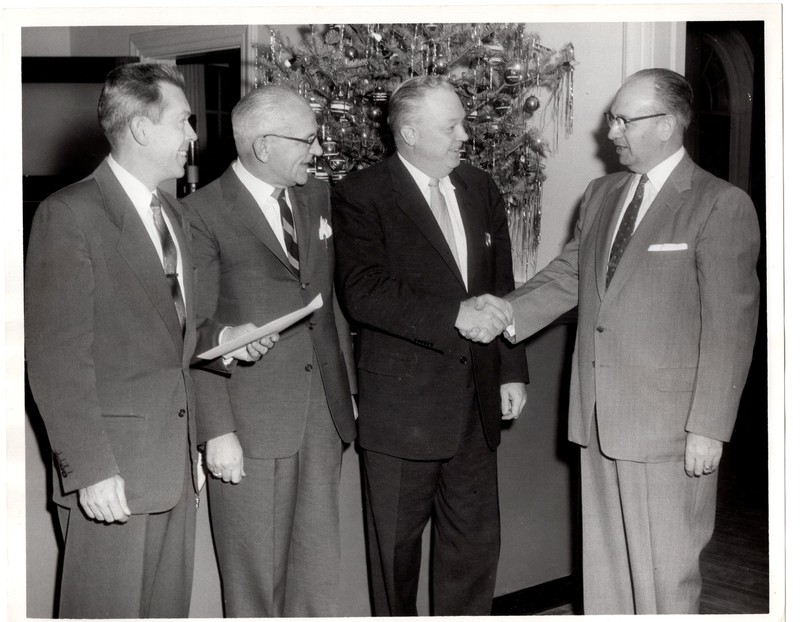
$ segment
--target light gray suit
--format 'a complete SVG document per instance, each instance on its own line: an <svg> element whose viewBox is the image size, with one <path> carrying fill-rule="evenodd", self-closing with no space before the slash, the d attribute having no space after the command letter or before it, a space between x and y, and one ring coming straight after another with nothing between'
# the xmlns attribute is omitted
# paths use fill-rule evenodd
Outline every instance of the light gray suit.
<svg viewBox="0 0 800 622"><path fill-rule="evenodd" d="M682 470L687 431L722 441L729 441L751 359L757 321L759 286L755 269L761 240L753 204L744 192L698 168L686 155L673 171L634 233L607 290L606 269L616 223L634 174L619 172L591 182L584 195L574 235L562 254L526 284L507 297L513 304L517 340L523 340L578 304L579 316L570 392L569 439L596 452L592 461L586 448L582 451L584 515L584 572L586 613L625 613L617 609L632 606L631 613L691 612L696 609L700 592L699 554L713 532L717 475L690 480ZM605 461L618 470L644 464L635 477L653 492L639 516L619 511L620 502L596 496L601 484L596 465ZM621 580L633 582L632 593L616 594L608 556L621 555ZM682 505L673 495L686 495L697 502ZM615 519L626 522L627 531L610 526ZM629 499L628 508L642 509L638 499Z"/></svg>

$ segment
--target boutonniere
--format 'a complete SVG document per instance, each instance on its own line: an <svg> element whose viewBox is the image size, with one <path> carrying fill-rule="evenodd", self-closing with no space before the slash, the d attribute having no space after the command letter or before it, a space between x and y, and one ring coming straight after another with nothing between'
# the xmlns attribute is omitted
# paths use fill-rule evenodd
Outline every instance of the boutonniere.
<svg viewBox="0 0 800 622"><path fill-rule="evenodd" d="M493 242L491 234L489 232L485 232L485 243L486 247L491 248Z"/></svg>
<svg viewBox="0 0 800 622"><path fill-rule="evenodd" d="M328 222L325 217L320 217L319 238L321 240L326 240L332 236L332 230Z"/></svg>

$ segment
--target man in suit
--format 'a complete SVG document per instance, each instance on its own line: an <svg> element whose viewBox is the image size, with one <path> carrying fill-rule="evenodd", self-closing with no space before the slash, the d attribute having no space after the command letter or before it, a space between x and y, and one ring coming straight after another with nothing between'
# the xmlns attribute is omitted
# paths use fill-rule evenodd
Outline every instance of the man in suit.
<svg viewBox="0 0 800 622"><path fill-rule="evenodd" d="M281 333L280 340L258 364L237 366L228 376L200 369L194 373L198 394L198 437L206 443L205 455L210 471L219 475L209 482L212 528L221 571L226 616L336 616L340 562L338 493L343 444L354 440L356 429L348 365L353 363L349 329L339 309L333 289L334 252L327 184L308 177L307 168L314 155L321 155L316 117L304 98L284 88L265 86L248 93L233 109L232 120L238 158L221 177L186 199L193 230L193 253L198 275L198 313L228 325L251 321L259 325L306 305L320 294L324 305L309 317Z"/></svg>
<svg viewBox="0 0 800 622"><path fill-rule="evenodd" d="M698 559L714 528L718 468L724 443L730 439L751 359L757 321L759 284L755 273L760 241L755 209L746 193L698 168L683 149L683 134L691 119L692 91L684 77L666 69L649 69L633 74L619 90L606 117L620 162L631 170L594 180L584 194L574 235L562 254L526 284L507 297L513 308L513 333L519 342L578 304L578 333L573 361L568 438L581 446L584 604L586 614L665 613L698 613L701 584Z"/></svg>
<svg viewBox="0 0 800 622"><path fill-rule="evenodd" d="M189 142L197 138L189 123L190 109L183 92L183 79L176 67L138 64L119 67L108 75L98 105L99 120L112 152L91 176L54 194L38 207L30 233L26 274L26 352L30 385L47 430L57 471L54 495L64 539L59 616L71 618L184 617L188 616L193 563L197 480L193 481L197 460L193 389L188 368L196 343L189 227L175 198L157 189L158 184L182 176ZM207 322L199 347L216 345L219 331ZM229 334L235 337L243 327L235 327Z"/></svg>
<svg viewBox="0 0 800 622"><path fill-rule="evenodd" d="M434 615L489 614L493 597L499 549L496 449L500 439L501 419L515 419L524 405L527 370L524 351L501 341L474 345L459 333L474 328L484 335L510 319L490 302L477 311L474 293L502 296L514 288L510 244L502 196L488 174L460 162L460 149L467 136L463 125L465 114L459 98L447 81L433 77L417 77L404 82L390 97L389 121L397 147L397 154L336 184L333 195L337 258L337 287L347 314L359 326L359 444L362 450L371 593L375 615L415 615L423 527L433 517L432 606Z"/></svg>

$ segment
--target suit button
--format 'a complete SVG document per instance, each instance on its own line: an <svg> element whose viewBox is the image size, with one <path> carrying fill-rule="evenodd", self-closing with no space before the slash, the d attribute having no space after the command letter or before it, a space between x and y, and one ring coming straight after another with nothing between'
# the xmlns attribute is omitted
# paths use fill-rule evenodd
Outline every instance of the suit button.
<svg viewBox="0 0 800 622"><path fill-rule="evenodd" d="M61 476L64 478L68 477L68 474L66 470L61 470Z"/></svg>
<svg viewBox="0 0 800 622"><path fill-rule="evenodd" d="M309 322L308 325L307 324L309 330L313 330L314 328L314 327L313 323Z"/></svg>
<svg viewBox="0 0 800 622"><path fill-rule="evenodd" d="M305 367L305 371L309 372L312 371L313 367L313 365L311 364L306 364Z"/></svg>
<svg viewBox="0 0 800 622"><path fill-rule="evenodd" d="M182 418L183 417L186 415L186 410L184 409L180 409L178 413L178 416Z"/></svg>
<svg viewBox="0 0 800 622"><path fill-rule="evenodd" d="M308 283L306 282L301 282L300 286L303 290L307 289L308 285Z"/></svg>
<svg viewBox="0 0 800 622"><path fill-rule="evenodd" d="M605 329L603 326L598 326L596 329L597 332L599 333L603 333Z"/></svg>
<svg viewBox="0 0 800 622"><path fill-rule="evenodd" d="M460 359L460 363L463 364L467 364L468 362L468 361L467 357L463 356Z"/></svg>

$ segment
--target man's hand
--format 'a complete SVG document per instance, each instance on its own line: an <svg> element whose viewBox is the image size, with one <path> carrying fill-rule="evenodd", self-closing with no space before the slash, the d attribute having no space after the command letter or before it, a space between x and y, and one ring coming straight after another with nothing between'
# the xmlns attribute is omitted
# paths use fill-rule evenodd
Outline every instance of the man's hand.
<svg viewBox="0 0 800 622"><path fill-rule="evenodd" d="M719 465L723 449L723 445L722 441L702 436L688 431L686 439L684 465L687 476L692 477L699 477L703 475L709 475L715 472Z"/></svg>
<svg viewBox="0 0 800 622"><path fill-rule="evenodd" d="M205 452L205 461L209 472L212 476L237 485L245 475L243 467L243 452L236 433L232 432L207 441Z"/></svg>
<svg viewBox="0 0 800 622"><path fill-rule="evenodd" d="M527 400L527 391L524 383L507 383L500 386L502 420L509 420L517 419L521 412Z"/></svg>
<svg viewBox="0 0 800 622"><path fill-rule="evenodd" d="M79 489L79 501L82 509L89 518L108 523L118 522L125 523L131 514L127 504L124 480L118 474L113 477L103 480L95 484Z"/></svg>
<svg viewBox="0 0 800 622"><path fill-rule="evenodd" d="M279 333L266 336L259 340L250 343L236 350L228 356L244 362L253 362L258 360L272 348L279 338ZM247 323L241 325L230 327L223 331L220 337L220 345L258 328L252 323Z"/></svg>
<svg viewBox="0 0 800 622"><path fill-rule="evenodd" d="M455 326L463 338L482 343L489 343L502 332L508 326L513 323L513 311L510 303L489 294L485 294L476 298L472 298L461 303Z"/></svg>

